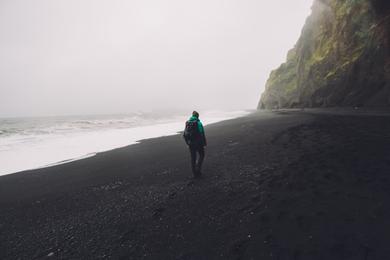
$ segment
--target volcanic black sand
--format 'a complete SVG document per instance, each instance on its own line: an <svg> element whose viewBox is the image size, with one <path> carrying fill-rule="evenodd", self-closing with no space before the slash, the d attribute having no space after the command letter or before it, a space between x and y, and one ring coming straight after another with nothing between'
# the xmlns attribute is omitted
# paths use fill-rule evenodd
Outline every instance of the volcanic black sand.
<svg viewBox="0 0 390 260"><path fill-rule="evenodd" d="M97 259L101 258L124 259L316 259L390 259L390 113L355 110L320 110L259 112L246 117L222 122L206 127L208 144L203 178L193 180L190 173L189 154L180 135L145 140L138 144L99 154L94 157L54 167L8 175L0 177L0 259Z"/></svg>

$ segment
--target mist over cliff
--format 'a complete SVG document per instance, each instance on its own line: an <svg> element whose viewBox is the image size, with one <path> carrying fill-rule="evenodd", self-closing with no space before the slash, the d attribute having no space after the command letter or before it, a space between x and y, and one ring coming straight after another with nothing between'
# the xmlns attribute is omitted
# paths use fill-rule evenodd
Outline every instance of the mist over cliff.
<svg viewBox="0 0 390 260"><path fill-rule="evenodd" d="M390 106L390 0L315 0L312 7L312 13L307 19L299 39L294 48L288 52L287 61L278 68L271 72L264 91L258 104L258 108L275 108L351 106Z"/></svg>

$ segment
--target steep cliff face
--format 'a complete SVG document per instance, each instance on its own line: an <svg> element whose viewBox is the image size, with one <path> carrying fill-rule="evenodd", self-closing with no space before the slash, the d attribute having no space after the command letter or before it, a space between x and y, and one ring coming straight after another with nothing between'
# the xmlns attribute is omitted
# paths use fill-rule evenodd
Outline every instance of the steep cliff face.
<svg viewBox="0 0 390 260"><path fill-rule="evenodd" d="M315 0L312 9L312 14L308 17L300 38L293 49L289 51L286 62L277 69L272 71L266 84L266 88L261 97L258 108L274 108L344 106L390 106L390 0Z"/></svg>

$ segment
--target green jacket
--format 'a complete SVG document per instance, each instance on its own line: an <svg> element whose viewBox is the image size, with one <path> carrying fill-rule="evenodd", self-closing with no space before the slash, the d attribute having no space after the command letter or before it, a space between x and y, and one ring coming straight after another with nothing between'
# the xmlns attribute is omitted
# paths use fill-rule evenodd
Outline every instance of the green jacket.
<svg viewBox="0 0 390 260"><path fill-rule="evenodd" d="M200 120L198 120L200 119L194 116L191 116L188 121L192 122L193 121L198 121L198 129L201 134L204 134L204 129L202 124Z"/></svg>
<svg viewBox="0 0 390 260"><path fill-rule="evenodd" d="M197 138L194 142L193 140L192 146L205 146L207 145L206 136L205 138L205 133L203 125L199 119L200 118L194 117L196 116L191 116L188 121L192 122L193 121L197 121L198 130L200 134L199 138ZM184 138L184 135L183 136Z"/></svg>

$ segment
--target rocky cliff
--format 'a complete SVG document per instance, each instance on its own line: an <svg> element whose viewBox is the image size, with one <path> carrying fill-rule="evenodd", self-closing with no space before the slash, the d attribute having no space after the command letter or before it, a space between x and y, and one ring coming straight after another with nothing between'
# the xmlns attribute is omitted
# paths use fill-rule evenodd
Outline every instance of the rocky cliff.
<svg viewBox="0 0 390 260"><path fill-rule="evenodd" d="M313 0L312 13L307 19L299 39L294 48L287 54L287 61L271 73L257 108L275 108L347 106L390 106L390 0Z"/></svg>

